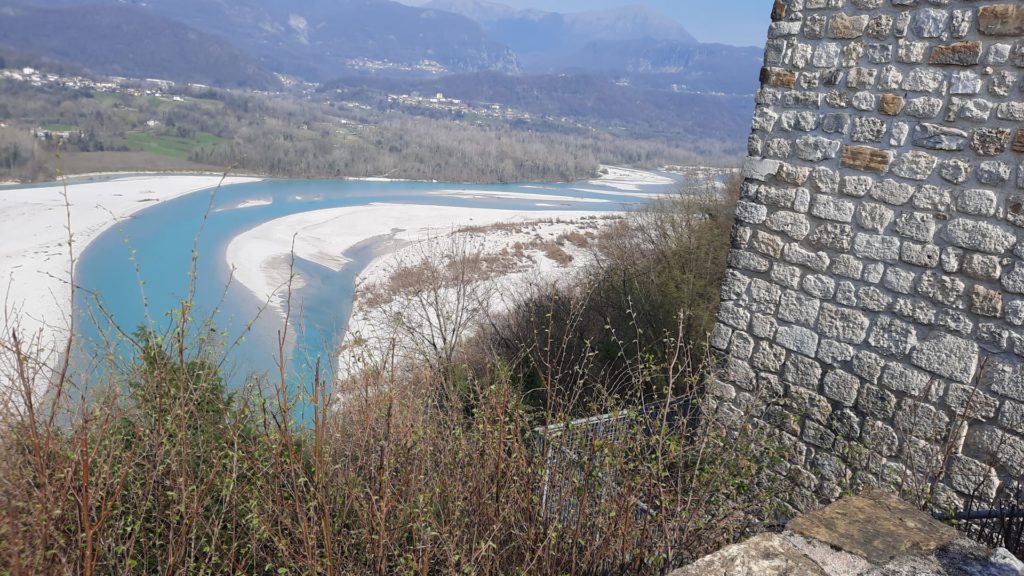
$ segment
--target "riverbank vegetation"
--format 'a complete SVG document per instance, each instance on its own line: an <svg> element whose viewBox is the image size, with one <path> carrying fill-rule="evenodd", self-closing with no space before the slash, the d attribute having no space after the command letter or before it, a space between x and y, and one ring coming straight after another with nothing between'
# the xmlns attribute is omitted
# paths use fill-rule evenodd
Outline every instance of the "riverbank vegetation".
<svg viewBox="0 0 1024 576"><path fill-rule="evenodd" d="M711 414L714 367L703 346L713 316L731 221L731 202L710 186L707 193L672 199L626 219L604 244L602 264L584 283L555 292L536 291L438 362L399 366L383 361L336 383L325 366L301 391L290 388L285 376L253 375L242 387L225 384L223 349L185 301L166 332L139 331L129 337L135 355L122 364L110 359L102 380L88 382L37 341L22 338L13 325L0 340L4 388L0 428L0 574L522 574L526 575L659 574L760 529L772 516L785 487L769 471L778 463L774 448L758 431L736 427L730 436Z"/></svg>

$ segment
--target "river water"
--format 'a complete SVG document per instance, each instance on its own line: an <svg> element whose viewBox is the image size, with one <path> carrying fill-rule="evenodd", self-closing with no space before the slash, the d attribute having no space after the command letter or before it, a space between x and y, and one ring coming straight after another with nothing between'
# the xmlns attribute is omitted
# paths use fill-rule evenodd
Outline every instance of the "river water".
<svg viewBox="0 0 1024 576"><path fill-rule="evenodd" d="M278 339L284 323L277 312L266 308L251 292L232 279L225 257L228 244L238 235L268 221L306 211L381 203L435 205L503 209L520 213L539 210L621 211L646 200L634 192L667 193L677 185L643 185L630 193L613 186L594 183L489 186L407 182L267 180L194 193L144 209L100 235L83 253L76 268L78 333L84 348L82 358L110 358L128 362L133 352L123 336L143 326L159 334L169 331L190 292L193 296L191 336L208 340L228 359L223 367L229 379L237 382L253 373L278 373ZM285 368L290 381L307 383L318 358L326 375L350 314L356 276L375 257L375 242L371 238L345 254L352 261L339 272L297 258L295 266L305 283L293 296L293 320L287 345ZM441 190L484 191L516 193L515 199L482 196L463 198L436 194ZM553 200L546 196L574 197ZM198 256L193 263L193 246Z"/></svg>

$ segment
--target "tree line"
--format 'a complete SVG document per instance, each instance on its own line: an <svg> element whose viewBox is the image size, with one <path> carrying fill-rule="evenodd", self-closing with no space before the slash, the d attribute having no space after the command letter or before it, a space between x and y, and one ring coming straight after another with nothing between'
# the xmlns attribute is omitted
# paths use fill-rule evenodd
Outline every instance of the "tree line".
<svg viewBox="0 0 1024 576"><path fill-rule="evenodd" d="M685 148L674 143L617 136L598 131L545 130L541 127L428 118L397 111L328 101L323 93L302 97L206 89L201 92L179 91L177 99L55 87L40 88L12 82L0 82L0 120L23 132L55 123L76 128L73 135L61 142L65 153L118 152L127 150L126 137L134 132L195 141L187 159L198 169L233 167L239 170L279 177L312 178L367 177L371 176L462 182L571 181L593 177L601 163L648 167L722 162L731 155L719 149L703 149L697 142ZM46 165L53 163L57 142L30 142L22 135L0 167L0 177L30 180L48 177ZM196 138L202 135L216 135L216 143Z"/></svg>

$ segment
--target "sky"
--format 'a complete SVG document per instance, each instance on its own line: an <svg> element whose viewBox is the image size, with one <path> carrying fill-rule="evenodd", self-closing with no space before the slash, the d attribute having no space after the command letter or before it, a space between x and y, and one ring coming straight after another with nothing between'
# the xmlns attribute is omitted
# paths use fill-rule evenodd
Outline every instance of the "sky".
<svg viewBox="0 0 1024 576"><path fill-rule="evenodd" d="M497 0L498 2L520 8L534 8L556 12L575 12L614 7L632 3L646 4L674 18L701 42L717 42L742 46L764 46L773 2L769 0Z"/></svg>

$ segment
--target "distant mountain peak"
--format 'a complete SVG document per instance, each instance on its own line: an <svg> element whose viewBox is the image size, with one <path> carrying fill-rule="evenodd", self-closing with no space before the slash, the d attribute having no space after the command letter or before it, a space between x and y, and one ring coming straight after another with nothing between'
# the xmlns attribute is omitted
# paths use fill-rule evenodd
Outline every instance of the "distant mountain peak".
<svg viewBox="0 0 1024 576"><path fill-rule="evenodd" d="M585 12L565 15L576 30L583 29L599 36L599 40L625 40L646 38L696 44L697 40L677 21L647 5L639 4L633 4L607 10Z"/></svg>
<svg viewBox="0 0 1024 576"><path fill-rule="evenodd" d="M481 23L485 23L507 18L514 18L519 13L516 9L501 3L484 0L432 0L422 5L423 8L450 12L462 15Z"/></svg>
<svg viewBox="0 0 1024 576"><path fill-rule="evenodd" d="M430 9L456 13L476 21L508 43L518 45L505 32L513 29L525 34L530 34L529 25L543 26L543 34L566 34L572 36L568 43L580 45L593 41L653 39L696 44L697 40L677 21L645 4L634 3L606 10L596 10L574 13L560 13L534 9L519 10L491 0L430 0L421 6ZM550 45L550 38L544 43Z"/></svg>

